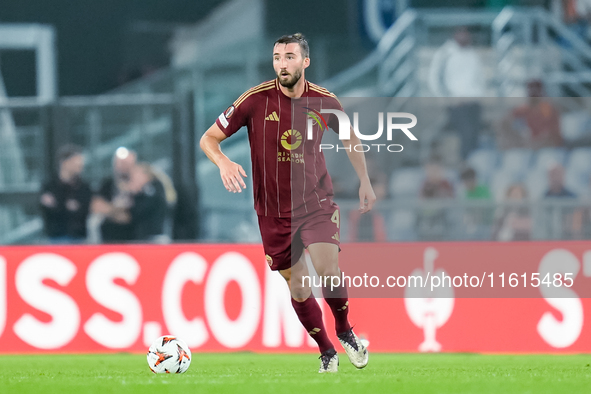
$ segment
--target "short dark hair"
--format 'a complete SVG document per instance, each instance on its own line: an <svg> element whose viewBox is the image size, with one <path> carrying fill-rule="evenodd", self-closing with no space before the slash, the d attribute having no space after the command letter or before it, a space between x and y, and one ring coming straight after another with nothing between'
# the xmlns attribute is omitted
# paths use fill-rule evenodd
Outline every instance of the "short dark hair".
<svg viewBox="0 0 591 394"><path fill-rule="evenodd" d="M277 44L281 44L298 43L301 49L301 53L303 58L309 58L309 45L306 39L303 34L299 33L294 33L296 34L284 35L278 38L275 42L273 46Z"/></svg>
<svg viewBox="0 0 591 394"><path fill-rule="evenodd" d="M467 167L463 169L461 173L461 179L464 181L472 181L476 179L476 173L474 169L470 167Z"/></svg>
<svg viewBox="0 0 591 394"><path fill-rule="evenodd" d="M58 165L74 156L78 155L83 154L83 150L80 146L73 144L68 144L59 148L57 152L57 157Z"/></svg>

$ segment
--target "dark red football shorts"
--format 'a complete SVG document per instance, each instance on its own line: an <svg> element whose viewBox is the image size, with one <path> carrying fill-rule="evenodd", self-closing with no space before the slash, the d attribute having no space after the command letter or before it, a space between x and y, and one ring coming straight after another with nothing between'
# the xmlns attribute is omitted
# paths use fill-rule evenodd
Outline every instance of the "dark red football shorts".
<svg viewBox="0 0 591 394"><path fill-rule="evenodd" d="M263 216L258 216L263 245L266 256L267 262L272 270L284 270L289 268L299 260L305 248L314 243L325 243L340 244L340 213L338 205L333 202L324 208L300 217L282 218Z"/></svg>

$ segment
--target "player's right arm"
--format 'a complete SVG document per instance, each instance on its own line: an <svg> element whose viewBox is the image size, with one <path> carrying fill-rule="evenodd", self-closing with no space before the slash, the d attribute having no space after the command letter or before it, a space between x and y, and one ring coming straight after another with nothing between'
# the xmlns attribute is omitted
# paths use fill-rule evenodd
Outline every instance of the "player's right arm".
<svg viewBox="0 0 591 394"><path fill-rule="evenodd" d="M242 177L248 177L242 166L230 160L221 150L220 143L228 137L215 122L205 133L200 140L200 147L211 161L218 166L224 186L230 192L239 193L247 187Z"/></svg>

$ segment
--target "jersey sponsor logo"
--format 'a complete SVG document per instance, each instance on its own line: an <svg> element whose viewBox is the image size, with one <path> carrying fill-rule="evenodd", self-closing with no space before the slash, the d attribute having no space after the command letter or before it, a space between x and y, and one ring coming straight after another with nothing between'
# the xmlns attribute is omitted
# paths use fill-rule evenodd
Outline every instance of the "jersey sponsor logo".
<svg viewBox="0 0 591 394"><path fill-rule="evenodd" d="M266 117L265 120L274 121L279 121L279 118L276 112L274 111Z"/></svg>
<svg viewBox="0 0 591 394"><path fill-rule="evenodd" d="M295 164L303 164L304 162L304 155L303 153L299 153L285 152L280 151L279 153L278 151L278 162L289 162Z"/></svg>
<svg viewBox="0 0 591 394"><path fill-rule="evenodd" d="M231 118L231 117L233 114L235 109L234 105L230 105L232 106L228 107L224 113L224 115L226 118L227 119Z"/></svg>
<svg viewBox="0 0 591 394"><path fill-rule="evenodd" d="M297 149L301 145L303 137L299 131L290 129L283 133L281 140L281 144L285 149L290 151Z"/></svg>

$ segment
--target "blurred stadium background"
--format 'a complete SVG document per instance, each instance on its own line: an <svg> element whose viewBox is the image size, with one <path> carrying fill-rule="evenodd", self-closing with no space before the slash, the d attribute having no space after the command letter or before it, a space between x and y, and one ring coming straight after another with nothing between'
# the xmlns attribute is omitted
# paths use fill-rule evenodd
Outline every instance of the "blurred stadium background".
<svg viewBox="0 0 591 394"><path fill-rule="evenodd" d="M399 108L414 103L430 113L419 120L419 141L409 149L374 165L381 200L379 209L370 220L355 218L355 187L344 174L338 155L327 156L337 189L337 198L346 218L342 239L350 241L410 241L433 240L589 239L590 233L591 143L591 70L589 16L585 1L533 0L451 0L444 3L430 0L394 0L302 1L289 10L270 0L178 1L173 5L154 2L44 2L4 0L0 26L0 245L46 243L39 207L39 191L44 180L54 172L56 151L66 142L83 146L87 164L84 176L95 190L110 172L113 152L121 146L136 150L140 159L167 173L178 191L199 213L190 236L174 236L171 214L168 241L233 242L259 242L251 192L237 196L224 191L214 166L199 152L196 142L218 115L247 88L274 77L269 51L276 36L301 30L310 40L312 64L306 77L343 97L401 97ZM473 53L480 59L482 94L471 103L479 107L479 119L467 119L476 139L467 144L462 121L449 121L457 103L434 89L431 75L437 52L460 28L465 26L471 38ZM529 125L510 115L525 102L531 81L543 84L549 105L557 111L559 141L534 145L525 137ZM240 133L224 144L228 155L248 168L247 133ZM524 231L512 231L502 220L508 211L519 208L519 214L530 220ZM552 175L571 192L573 198L546 197ZM522 185L526 193L507 199L509 185ZM479 192L470 194L468 166L473 169ZM88 242L100 242L91 230Z"/></svg>
<svg viewBox="0 0 591 394"><path fill-rule="evenodd" d="M591 274L591 0L305 0L286 2L266 0L2 0L0 7L0 351L2 392L176 392L189 389L204 392L349 392L588 392L591 340L589 324ZM389 110L417 115L416 142L399 133L391 142L405 145L401 153L367 153L368 167L379 202L370 215L358 215L357 182L344 152L325 152L340 209L342 252L338 262L345 273L379 275L382 287L349 286L352 301L347 313L358 335L370 343L371 364L360 372L346 362L343 352L338 377L314 377L317 347L298 321L284 280L268 268L260 240L251 187L240 195L225 191L218 171L197 146L201 136L222 112L247 89L274 77L270 51L277 36L304 32L311 46L311 65L305 77L337 94L347 111L366 113L387 102ZM100 232L104 214L93 209L84 222L88 232L82 240L56 239L44 230L45 183L58 173L57 159L67 144L80 146L87 162L82 176L96 195L113 172L115 151L123 162L135 150L140 161L149 163L168 194L162 219L164 234L141 239L130 237L127 245L104 243ZM158 336L172 334L180 337L193 349L193 364L184 376L153 376L145 365L145 350ZM454 287L425 288L402 285L384 287L382 275L428 277L453 275ZM251 173L247 135L244 130L223 143L224 152ZM334 338L334 323L324 302L320 302L328 333ZM377 118L360 120L366 135L377 129ZM469 272L471 288L454 284ZM493 282L488 290L472 284L473 279ZM129 194L115 203L129 210ZM326 143L337 143L335 133L325 134ZM566 287L566 275L576 279L573 287ZM462 354L425 355L442 351ZM548 286L533 286L534 278Z"/></svg>

